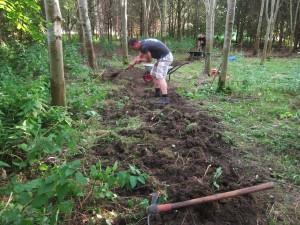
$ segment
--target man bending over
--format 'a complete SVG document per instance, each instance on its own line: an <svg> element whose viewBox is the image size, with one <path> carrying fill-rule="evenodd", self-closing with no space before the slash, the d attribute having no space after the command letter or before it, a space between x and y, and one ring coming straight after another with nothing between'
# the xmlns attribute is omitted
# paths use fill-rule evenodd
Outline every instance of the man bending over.
<svg viewBox="0 0 300 225"><path fill-rule="evenodd" d="M130 64L128 68L131 68L138 64L142 62L151 62L153 58L157 60L152 69L150 73L153 78L155 90L155 97L161 97L157 103L167 105L170 101L168 95L168 88L166 78L169 67L173 61L173 55L165 44L160 41L156 39L145 39L140 41L136 39L130 39L128 43L129 47L135 50L141 52L134 59Z"/></svg>

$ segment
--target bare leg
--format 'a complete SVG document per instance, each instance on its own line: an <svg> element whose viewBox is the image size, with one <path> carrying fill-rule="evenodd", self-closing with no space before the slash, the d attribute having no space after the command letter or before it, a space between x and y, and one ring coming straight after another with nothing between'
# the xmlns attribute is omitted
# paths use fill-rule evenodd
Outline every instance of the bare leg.
<svg viewBox="0 0 300 225"><path fill-rule="evenodd" d="M160 88L160 84L158 79L155 78L153 79L154 85L155 90L156 88Z"/></svg>
<svg viewBox="0 0 300 225"><path fill-rule="evenodd" d="M162 94L163 95L167 95L168 93L168 86L165 78L161 79L159 79L157 80L159 84Z"/></svg>

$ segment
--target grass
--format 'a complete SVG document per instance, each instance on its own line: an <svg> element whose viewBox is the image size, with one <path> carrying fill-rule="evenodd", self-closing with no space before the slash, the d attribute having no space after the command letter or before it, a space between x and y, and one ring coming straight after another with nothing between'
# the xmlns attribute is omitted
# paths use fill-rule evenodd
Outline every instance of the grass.
<svg viewBox="0 0 300 225"><path fill-rule="evenodd" d="M221 119L226 128L225 138L239 147L243 149L252 149L258 147L262 149L261 157L271 163L274 159L273 154L281 159L274 165L275 169L274 175L279 179L286 179L300 185L299 157L300 145L300 112L299 108L300 104L300 58L277 58L269 60L263 66L259 64L259 59L255 58L247 58L237 54L237 60L229 63L229 76L225 93L216 93L216 88L217 80L211 85L211 79L208 83L200 85L195 85L198 79L208 80L208 78L199 75L202 70L203 63L196 62L184 67L173 76L178 85L178 91L183 95L190 99L203 102L206 109L213 115ZM220 57L213 60L216 69L221 61Z"/></svg>

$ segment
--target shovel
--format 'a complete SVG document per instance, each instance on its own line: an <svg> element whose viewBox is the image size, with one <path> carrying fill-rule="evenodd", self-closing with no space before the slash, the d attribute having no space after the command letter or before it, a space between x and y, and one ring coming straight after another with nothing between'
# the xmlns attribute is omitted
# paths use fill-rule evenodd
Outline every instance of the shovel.
<svg viewBox="0 0 300 225"><path fill-rule="evenodd" d="M124 69L122 69L120 70L111 74L110 77L113 78L117 77L119 74L128 70L129 70L129 67L128 67Z"/></svg>
<svg viewBox="0 0 300 225"><path fill-rule="evenodd" d="M181 202L162 204L157 204L157 202L159 194L155 192L152 196L152 198L151 205L147 208L148 216L165 212L168 212L177 209L196 205L214 201L230 198L255 192L263 191L269 189L274 188L274 183L272 182L267 182L269 183L264 183L262 184L244 188L222 193L220 193L204 197L188 200Z"/></svg>

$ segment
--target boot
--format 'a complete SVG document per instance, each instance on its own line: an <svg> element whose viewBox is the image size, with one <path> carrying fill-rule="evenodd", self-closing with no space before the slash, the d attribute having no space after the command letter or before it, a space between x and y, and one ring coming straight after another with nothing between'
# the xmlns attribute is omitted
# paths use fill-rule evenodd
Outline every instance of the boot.
<svg viewBox="0 0 300 225"><path fill-rule="evenodd" d="M157 103L157 104L162 105L166 105L170 103L170 100L168 96L164 96L162 97L161 97Z"/></svg>
<svg viewBox="0 0 300 225"><path fill-rule="evenodd" d="M155 88L155 92L154 97L160 97L161 95L161 93L160 88Z"/></svg>

